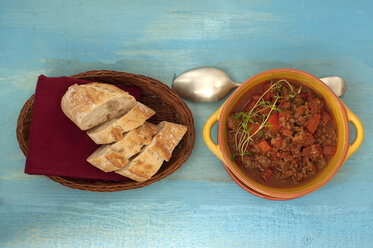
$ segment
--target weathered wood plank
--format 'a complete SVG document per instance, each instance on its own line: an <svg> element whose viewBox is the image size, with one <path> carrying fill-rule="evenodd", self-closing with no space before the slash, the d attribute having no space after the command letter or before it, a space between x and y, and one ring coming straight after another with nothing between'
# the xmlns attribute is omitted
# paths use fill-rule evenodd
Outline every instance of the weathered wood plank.
<svg viewBox="0 0 373 248"><path fill-rule="evenodd" d="M372 1L350 2L252 0L222 1L129 1L18 1L0 2L0 225L0 247L371 247L373 224L373 143L372 139L373 127L373 58L371 50L373 35L371 10L373 5ZM201 136L204 121L223 103L205 104L187 103L194 115L197 134L196 144L192 156L184 166L168 178L143 189L103 194L69 189L40 176L30 176L22 174L25 160L17 144L15 131L18 114L25 100L34 92L37 76L43 74L54 76L69 75L92 69L107 69L125 71L151 76L171 85L173 77L192 67L213 66L223 69L237 82L242 82L252 75L268 69L287 67L303 70L318 76L339 75L347 81L347 92L342 99L364 124L366 133L363 145L345 164L331 181L321 189L300 199L284 202L275 202L261 199L248 193L232 182L219 161L205 146ZM351 125L351 141L355 133Z"/></svg>

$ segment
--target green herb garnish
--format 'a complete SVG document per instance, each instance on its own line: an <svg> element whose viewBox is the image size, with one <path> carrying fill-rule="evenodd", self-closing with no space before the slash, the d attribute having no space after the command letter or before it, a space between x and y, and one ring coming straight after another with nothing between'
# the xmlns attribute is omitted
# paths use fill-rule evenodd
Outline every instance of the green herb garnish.
<svg viewBox="0 0 373 248"><path fill-rule="evenodd" d="M254 106L249 111L245 112L239 112L234 116L234 120L239 121L239 123L235 132L235 154L231 156L233 161L236 156L252 155L246 151L249 149L250 142L256 134L260 139L264 134L262 129L265 127L272 127L272 125L267 122L271 114L275 111L280 112L284 112L277 107L278 101L284 97L281 92L281 88L285 85L289 87L289 98L295 98L302 90L301 86L296 92L292 85L285 79L281 79L276 82L271 81L271 85L260 97L256 102ZM264 97L268 92L272 92L274 94L272 102L264 99Z"/></svg>
<svg viewBox="0 0 373 248"><path fill-rule="evenodd" d="M261 138L263 135L263 131L261 130L259 130L258 133L259 138Z"/></svg>

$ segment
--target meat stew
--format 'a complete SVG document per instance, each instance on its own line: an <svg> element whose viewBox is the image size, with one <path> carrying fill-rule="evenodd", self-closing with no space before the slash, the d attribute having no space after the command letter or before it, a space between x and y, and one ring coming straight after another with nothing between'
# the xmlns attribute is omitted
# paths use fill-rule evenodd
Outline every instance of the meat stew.
<svg viewBox="0 0 373 248"><path fill-rule="evenodd" d="M322 171L336 152L337 140L337 128L332 114L323 98L310 88L298 82L281 79L260 84L247 92L236 104L227 119L227 141L232 153L232 159L254 180L262 184L273 187L292 187L306 182Z"/></svg>

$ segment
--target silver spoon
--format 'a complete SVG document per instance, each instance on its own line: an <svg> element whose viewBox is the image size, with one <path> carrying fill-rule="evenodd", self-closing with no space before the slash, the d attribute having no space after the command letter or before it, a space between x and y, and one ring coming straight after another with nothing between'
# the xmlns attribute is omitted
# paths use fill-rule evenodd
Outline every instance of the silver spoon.
<svg viewBox="0 0 373 248"><path fill-rule="evenodd" d="M196 68L183 73L174 79L172 87L181 97L196 102L214 102L222 99L234 88L235 88L241 85L232 81L224 71L214 68ZM344 80L337 76L320 78L337 96L341 96L344 94L346 87Z"/></svg>

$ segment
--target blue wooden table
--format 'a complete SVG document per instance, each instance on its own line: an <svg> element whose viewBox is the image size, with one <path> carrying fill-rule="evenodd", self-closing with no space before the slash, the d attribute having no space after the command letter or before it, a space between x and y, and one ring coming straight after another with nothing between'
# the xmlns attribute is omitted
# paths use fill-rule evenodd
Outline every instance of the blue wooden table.
<svg viewBox="0 0 373 248"><path fill-rule="evenodd" d="M151 1L78 1L4 1L0 5L0 247L373 247L373 81L373 1L250 0L218 1L214 0L196 1L175 0ZM189 69L203 66L211 66L223 69L238 83L253 75L268 69L288 67L303 70L320 77L339 74L347 82L347 92L341 99L361 119L366 131L364 144L343 166L331 181L319 190L296 200L281 202L265 200L249 194L232 181L217 158L206 148L201 136L204 122L222 103L205 104L187 103L194 115L197 138L192 156L180 169L166 179L141 189L110 193L93 193L66 188L42 176L30 176L23 173L25 158L18 146L15 133L17 117L23 104L34 92L37 78L41 73L50 76L70 75L93 69L106 69L130 72L150 76L170 85L175 76ZM352 139L356 133L351 125Z"/></svg>

